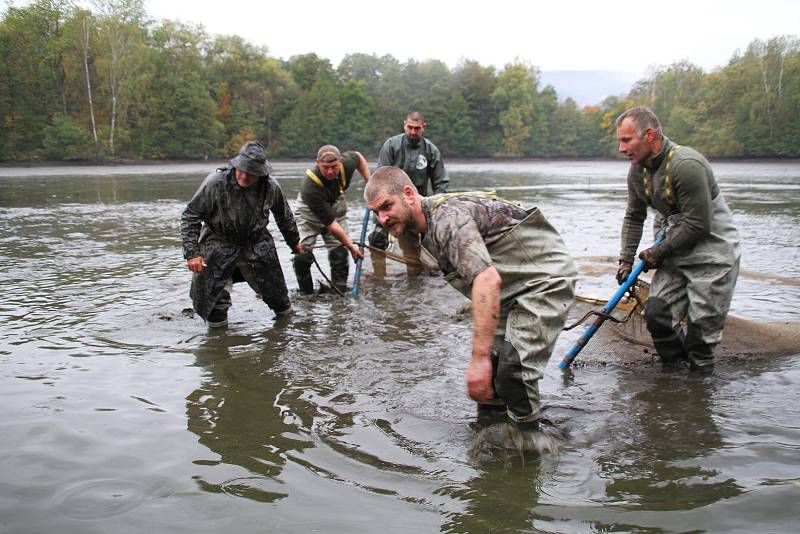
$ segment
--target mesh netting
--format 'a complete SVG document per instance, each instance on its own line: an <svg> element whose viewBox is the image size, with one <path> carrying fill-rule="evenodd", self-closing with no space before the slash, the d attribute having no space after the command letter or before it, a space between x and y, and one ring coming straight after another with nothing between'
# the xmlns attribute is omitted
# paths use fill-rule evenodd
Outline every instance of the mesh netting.
<svg viewBox="0 0 800 534"><path fill-rule="evenodd" d="M618 364L657 363L659 359L646 326L642 309L649 295L649 283L641 278L637 283L636 297L625 296L611 314L616 321L607 319L578 355L573 364ZM800 354L800 323L792 322L776 323L750 320L728 314L723 340L714 352L719 360L751 359ZM601 280L606 281L612 277L617 268L616 258L604 256L575 258L581 277L575 304L567 321L567 325L573 325L591 311L601 311L607 301L600 298L589 296L594 286L596 292L606 292L607 288L600 290L596 283ZM405 264L415 266L422 270L436 270L435 261L423 251L422 259L406 258L398 247L390 246L386 252L368 246L371 256L380 256L397 265ZM596 318L590 314L584 322L565 333L557 348L565 352L552 354L554 359L563 357L572 345ZM800 286L800 281L780 276L741 271L740 277L772 284L783 284L787 286ZM457 313L469 313L470 305L467 301ZM566 348L562 349L565 342L569 342Z"/></svg>
<svg viewBox="0 0 800 534"><path fill-rule="evenodd" d="M622 364L650 362L654 363L659 361L644 320L642 308L648 297L649 283L640 279L637 283L636 299L625 297L610 315L622 322L618 323L607 320L581 351L573 364L596 364L615 363ZM714 352L719 360L747 359L791 355L800 353L800 324L791 322L774 323L749 320L728 314L723 340ZM608 257L578 258L579 271L586 279L611 276L616 269L616 259ZM591 310L600 311L607 301L579 294L568 323L578 320ZM739 276L789 285L800 285L797 280L743 271ZM574 329L572 338L577 338L595 318L591 317ZM562 357L564 354L554 354L554 357Z"/></svg>

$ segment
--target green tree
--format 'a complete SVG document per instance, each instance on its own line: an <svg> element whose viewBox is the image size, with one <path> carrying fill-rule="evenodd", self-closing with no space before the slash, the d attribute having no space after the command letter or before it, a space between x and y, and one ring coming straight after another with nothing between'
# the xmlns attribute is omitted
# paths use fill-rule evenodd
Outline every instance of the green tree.
<svg viewBox="0 0 800 534"><path fill-rule="evenodd" d="M531 130L529 147L525 151L526 155L541 157L547 157L558 155L553 146L553 132L555 117L558 107L558 97L556 92L552 86L547 86L540 92L535 92L533 114L530 129Z"/></svg>
<svg viewBox="0 0 800 534"><path fill-rule="evenodd" d="M686 61L682 61L668 66L656 69L649 78L639 81L630 92L629 98L638 104L650 107L658 116L665 131L683 143L695 145L698 141L697 111L700 107L701 88L705 74L700 68Z"/></svg>
<svg viewBox="0 0 800 534"><path fill-rule="evenodd" d="M445 111L443 121L446 127L438 132L437 143L446 155L473 156L475 145L475 131L467 100L458 92L454 92L451 96Z"/></svg>
<svg viewBox="0 0 800 534"><path fill-rule="evenodd" d="M380 82L377 89L377 94L372 95L376 105L376 111L378 116L377 131L380 145L387 138L402 131L402 123L411 109L412 96L411 89L406 83L404 67L397 59L390 55L385 55L380 58Z"/></svg>
<svg viewBox="0 0 800 534"><path fill-rule="evenodd" d="M310 90L301 96L288 118L283 128L284 133L282 146L280 151L281 155L293 157L308 157L316 152L321 145L337 142L339 111L340 104L333 81L328 76L320 75Z"/></svg>
<svg viewBox="0 0 800 534"><path fill-rule="evenodd" d="M97 116L95 109L95 91L93 87L97 78L94 66L94 45L97 41L97 32L96 21L90 11L81 9L76 9L72 18L67 20L64 29L65 41L68 45L65 49L65 70L68 76L67 81L73 95L75 119L91 132L96 154L99 154L100 144L99 142Z"/></svg>
<svg viewBox="0 0 800 534"><path fill-rule="evenodd" d="M549 143L551 154L555 156L568 157L575 157L580 155L580 147L578 142L579 136L579 131L581 127L580 112L574 100L569 98L564 102L557 105L553 115L549 130Z"/></svg>
<svg viewBox="0 0 800 534"><path fill-rule="evenodd" d="M386 138L399 132L403 121L415 101L424 101L424 95L414 95L414 88L407 84L407 65L401 64L397 59L390 55L381 56L362 54L351 54L344 57L337 68L337 74L342 81L352 80L363 81L367 92L372 99L375 108L376 120L374 130L376 138L376 145L380 146Z"/></svg>
<svg viewBox="0 0 800 534"><path fill-rule="evenodd" d="M135 96L141 94L138 90L139 75L142 68L144 53L145 20L144 0L93 0L98 12L100 47L105 53L98 56L98 69L104 77L108 94L108 147L112 157L116 157L118 136L127 139L128 135L126 119L128 107Z"/></svg>
<svg viewBox="0 0 800 534"><path fill-rule="evenodd" d="M93 159L95 155L95 146L89 133L79 124L67 115L55 113L49 126L45 128L43 142L45 155L51 159L62 160L80 160Z"/></svg>
<svg viewBox="0 0 800 534"><path fill-rule="evenodd" d="M485 67L473 60L462 60L454 71L454 82L457 89L466 102L469 119L469 126L464 122L464 126L471 130L473 137L471 145L468 149L470 155L484 157L498 153L501 149L502 131L500 127L498 114L492 103L491 97L496 87L497 77L494 67L489 66Z"/></svg>
<svg viewBox="0 0 800 534"><path fill-rule="evenodd" d="M454 91L452 75L446 64L438 60L428 60L420 63L410 59L402 73L407 93L406 109L402 119L410 111L419 111L423 113L431 135L439 139L447 128L448 106Z"/></svg>
<svg viewBox="0 0 800 534"><path fill-rule="evenodd" d="M4 153L13 158L24 158L35 157L42 147L42 135L54 113L66 114L68 110L65 83L63 60L65 42L63 36L64 20L72 6L69 1L37 0L23 8L8 7L0 26L0 52L2 56L0 63L0 105L3 119L0 136L4 146Z"/></svg>
<svg viewBox="0 0 800 534"><path fill-rule="evenodd" d="M150 42L152 71L148 73L148 85L147 96L141 110L137 112L137 128L133 135L134 143L140 156L151 158L203 158L214 154L221 141L221 125L216 118L216 105L205 81L201 50L207 40L206 34L197 28L166 20L151 32Z"/></svg>
<svg viewBox="0 0 800 534"><path fill-rule="evenodd" d="M379 148L379 142L375 132L376 113L374 101L367 91L366 84L363 80L351 80L344 83L338 92L339 106L339 117L337 123L338 132L334 139L342 150L354 149L367 154L376 153Z"/></svg>
<svg viewBox="0 0 800 534"><path fill-rule="evenodd" d="M287 66L291 75L302 91L307 91L311 89L318 77L322 76L330 78L333 78L333 69L329 59L321 58L316 54L312 53L292 56L289 60Z"/></svg>
<svg viewBox="0 0 800 534"><path fill-rule="evenodd" d="M290 74L277 59L268 56L268 48L253 46L237 36L229 37L222 36L214 39L206 48L207 76L212 96L217 104L217 117L223 125L223 138L228 140L244 128L250 128L266 146L279 149L281 135L280 127L296 104L300 89Z"/></svg>
<svg viewBox="0 0 800 534"><path fill-rule="evenodd" d="M492 104L499 113L499 123L503 131L502 144L502 155L513 157L523 156L530 140L536 96L536 86L537 82L535 70L532 66L518 62L506 65L503 71L499 74L496 87L491 97Z"/></svg>
<svg viewBox="0 0 800 534"><path fill-rule="evenodd" d="M787 156L797 152L797 144L792 148L785 141L793 138L792 131L796 132L796 124L800 114L793 104L797 104L797 80L798 42L796 38L776 37L767 41L755 40L750 44L741 60L743 73L749 82L747 89L742 96L737 121L738 137L742 142L746 155L757 156Z"/></svg>
<svg viewBox="0 0 800 534"><path fill-rule="evenodd" d="M577 156L584 157L605 157L614 155L616 150L613 146L609 149L609 131L602 127L603 111L600 107L594 106L583 107L578 118L578 125L576 141L577 149ZM615 134L612 143L615 144Z"/></svg>

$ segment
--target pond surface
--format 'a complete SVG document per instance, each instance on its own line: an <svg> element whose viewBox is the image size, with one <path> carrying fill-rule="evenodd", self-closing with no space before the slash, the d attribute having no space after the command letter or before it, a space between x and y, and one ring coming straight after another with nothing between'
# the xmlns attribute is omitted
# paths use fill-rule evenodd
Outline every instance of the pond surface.
<svg viewBox="0 0 800 534"><path fill-rule="evenodd" d="M138 167L0 169L0 386L3 408L0 430L0 533L231 532L795 532L800 498L800 355L719 363L712 377L662 372L658 366L584 365L563 373L556 364L580 331L563 334L541 386L546 413L562 436L558 455L535 456L480 442L472 428L476 409L465 393L464 375L470 350L470 316L457 312L464 300L437 275L407 280L402 266L393 264L384 280L374 277L368 260L359 298L298 297L288 249L274 230L296 312L280 322L244 283L235 286L228 330L211 331L187 309L190 276L180 251L179 218L185 204L213 163ZM540 207L576 256L616 256L625 200L624 161L448 162L452 191L494 188L504 197ZM726 162L713 165L741 232L744 271L800 280L800 162ZM731 314L757 321L800 323L800 286L751 276L739 279ZM295 199L305 163L276 162L275 173L289 198ZM611 271L607 276L581 279L579 292L608 298L616 287ZM350 234L358 236L364 207L360 182L348 192Z"/></svg>

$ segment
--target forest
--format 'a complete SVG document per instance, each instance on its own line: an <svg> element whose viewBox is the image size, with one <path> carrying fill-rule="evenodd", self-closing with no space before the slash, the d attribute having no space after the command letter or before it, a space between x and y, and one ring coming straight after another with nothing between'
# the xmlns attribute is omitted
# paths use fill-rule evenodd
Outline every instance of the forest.
<svg viewBox="0 0 800 534"><path fill-rule="evenodd" d="M514 61L499 68L463 58L453 69L437 59L399 61L390 55L349 54L336 65L314 53L282 59L271 56L267 47L254 45L234 35L208 35L203 28L177 21L149 19L142 0L94 0L88 10L68 0L36 0L23 7L5 7L0 23L0 161L165 159L176 160L229 157L248 139L263 141L271 158L309 158L326 142L374 156L385 138L401 132L402 121L409 110L424 112L430 136L446 157L581 158L613 157L616 153L614 118L633 104L648 105L660 116L666 135L711 157L768 158L800 157L800 46L797 36L777 36L752 41L744 51L734 51L727 65L708 72L684 60L654 68L625 95L610 95L596 106L579 107L572 99L560 99L553 86L541 86L538 69L532 62Z"/></svg>

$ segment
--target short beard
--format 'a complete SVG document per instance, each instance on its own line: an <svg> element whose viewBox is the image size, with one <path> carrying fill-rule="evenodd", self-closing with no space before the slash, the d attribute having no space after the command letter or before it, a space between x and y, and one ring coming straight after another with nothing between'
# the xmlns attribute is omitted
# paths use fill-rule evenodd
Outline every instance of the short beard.
<svg viewBox="0 0 800 534"><path fill-rule="evenodd" d="M414 223L413 214L410 206L403 197L401 199L403 211L402 216L399 220L398 223L402 223L403 229L394 237L398 237L404 233L411 231L413 231ZM397 227L397 222L393 227Z"/></svg>
<svg viewBox="0 0 800 534"><path fill-rule="evenodd" d="M410 145L411 147L416 148L421 144L421 137L420 139L416 139L412 138L407 135L406 134L406 139Z"/></svg>

